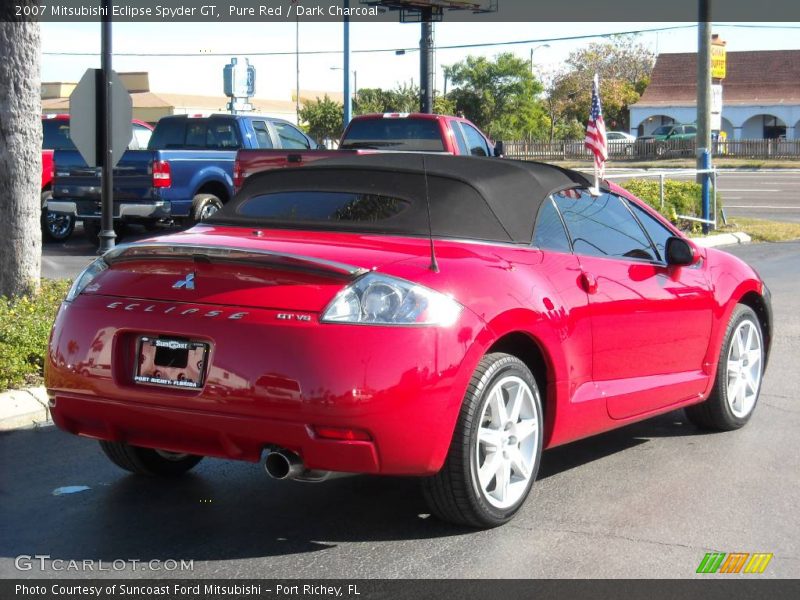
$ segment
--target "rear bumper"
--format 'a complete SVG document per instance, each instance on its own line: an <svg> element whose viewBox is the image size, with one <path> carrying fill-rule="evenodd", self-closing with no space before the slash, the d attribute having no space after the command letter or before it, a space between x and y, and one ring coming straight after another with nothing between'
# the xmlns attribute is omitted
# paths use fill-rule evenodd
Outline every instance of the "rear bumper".
<svg viewBox="0 0 800 600"><path fill-rule="evenodd" d="M123 220L130 219L156 219L169 218L171 214L171 205L169 201L160 200L155 202L143 203L114 203L114 218ZM92 200L81 200L77 201L65 200L49 200L47 206L51 212L71 215L79 219L99 219L101 215L99 202Z"/></svg>
<svg viewBox="0 0 800 600"><path fill-rule="evenodd" d="M201 410L188 410L159 406L140 405L130 402L69 394L56 393L51 400L51 410L55 424L67 432L103 440L126 442L136 446L156 448L184 453L251 461L258 461L265 446L272 445L289 448L301 454L306 468L334 471L369 473L381 472L375 441L335 441L317 438L309 425L260 417L223 414Z"/></svg>
<svg viewBox="0 0 800 600"><path fill-rule="evenodd" d="M349 472L416 475L435 474L444 462L467 385L482 352L474 338L483 330L482 322L468 310L463 312L460 322L449 328L403 328L320 324L314 316L310 322L281 319L279 310L248 309L244 318L228 318L236 309L182 303L179 311L166 311L176 303L151 302L130 304L131 311L112 297L81 295L73 303L63 305L56 319L44 371L55 423L64 430L89 437L166 450L257 462L267 446L280 446L299 453L307 468ZM207 377L201 390L188 390L135 384L133 380L136 340L139 334L181 336L210 343ZM335 441L318 437L314 430L320 427L355 429L368 434L369 441ZM223 314L209 317L211 307Z"/></svg>

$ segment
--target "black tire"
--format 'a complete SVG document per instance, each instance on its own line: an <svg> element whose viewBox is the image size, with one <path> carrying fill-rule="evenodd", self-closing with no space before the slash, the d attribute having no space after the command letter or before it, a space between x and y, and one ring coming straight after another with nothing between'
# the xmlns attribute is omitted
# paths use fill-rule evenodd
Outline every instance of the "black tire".
<svg viewBox="0 0 800 600"><path fill-rule="evenodd" d="M100 242L99 235L101 231L101 223L99 219L88 219L83 221L84 232L87 239L95 246L99 246ZM115 243L119 243L122 239L127 231L127 226L122 221L115 221L113 226L116 237Z"/></svg>
<svg viewBox="0 0 800 600"><path fill-rule="evenodd" d="M100 441L100 445L103 451L112 462L119 467L135 474L150 476L159 476L168 477L181 475L189 471L202 460L202 456L169 453L161 451L133 446L119 442Z"/></svg>
<svg viewBox="0 0 800 600"><path fill-rule="evenodd" d="M685 408L685 413L690 422L702 429L721 431L729 431L741 428L749 421L756 407L764 371L764 348L763 333L758 317L750 307L739 303L734 310L727 328L719 356L714 386L708 398L702 403ZM760 351L759 365L760 371L755 391L755 398L746 414L735 414L729 398L729 378L728 361L732 351L737 352L732 347L736 341L736 334L740 327L747 328L747 323L752 324L754 333L757 333Z"/></svg>
<svg viewBox="0 0 800 600"><path fill-rule="evenodd" d="M488 528L501 525L513 518L527 498L538 471L542 448L542 436L543 414L539 390L533 375L526 365L516 357L501 353L493 353L487 355L481 360L472 377L463 401L457 424L445 463L438 474L422 480L423 493L433 515L445 521L477 528ZM510 374L523 381L531 391L533 409L538 426L529 473L529 479L519 499L510 506L498 508L487 499L487 493L482 489L478 475L479 448L478 443L478 432L485 409L490 399L490 391Z"/></svg>
<svg viewBox="0 0 800 600"><path fill-rule="evenodd" d="M216 196L212 194L198 194L193 198L192 207L190 218L192 223L198 223L208 218L218 211L223 208L223 202Z"/></svg>
<svg viewBox="0 0 800 600"><path fill-rule="evenodd" d="M54 242L64 242L71 236L74 230L76 220L73 215L54 213L47 209L47 203L52 197L52 191L48 190L42 193L41 198L42 213L40 218L43 237L45 241Z"/></svg>

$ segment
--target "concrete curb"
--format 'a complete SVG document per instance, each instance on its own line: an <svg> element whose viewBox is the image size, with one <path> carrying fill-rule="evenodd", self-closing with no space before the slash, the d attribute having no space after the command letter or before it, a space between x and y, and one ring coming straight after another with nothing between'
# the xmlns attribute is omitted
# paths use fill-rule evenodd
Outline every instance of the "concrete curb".
<svg viewBox="0 0 800 600"><path fill-rule="evenodd" d="M0 393L0 431L7 431L34 426L44 425L51 421L47 395L45 388L41 387L29 388L21 390L13 390Z"/></svg>
<svg viewBox="0 0 800 600"><path fill-rule="evenodd" d="M752 241L750 236L743 232L734 232L717 235L713 235L702 237L694 237L690 239L699 246L708 248L740 244L748 244Z"/></svg>

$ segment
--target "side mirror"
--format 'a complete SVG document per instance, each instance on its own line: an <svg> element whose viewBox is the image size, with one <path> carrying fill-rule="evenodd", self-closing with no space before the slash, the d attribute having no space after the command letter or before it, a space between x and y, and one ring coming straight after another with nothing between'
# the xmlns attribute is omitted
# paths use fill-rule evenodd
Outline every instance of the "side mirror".
<svg viewBox="0 0 800 600"><path fill-rule="evenodd" d="M692 264L696 261L697 255L694 247L686 240L680 237L674 236L667 239L665 251L666 253L666 260L668 265L683 266Z"/></svg>
<svg viewBox="0 0 800 600"><path fill-rule="evenodd" d="M505 155L504 142L501 140L495 143L494 152L494 156L497 157L501 157Z"/></svg>
<svg viewBox="0 0 800 600"><path fill-rule="evenodd" d="M318 143L316 149L319 150L327 150L327 148L325 144L321 143Z"/></svg>

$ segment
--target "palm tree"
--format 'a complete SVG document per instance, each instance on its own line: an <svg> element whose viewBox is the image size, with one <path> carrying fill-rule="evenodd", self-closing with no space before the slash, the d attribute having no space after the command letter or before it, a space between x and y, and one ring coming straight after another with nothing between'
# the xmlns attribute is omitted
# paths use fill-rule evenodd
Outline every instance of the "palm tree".
<svg viewBox="0 0 800 600"><path fill-rule="evenodd" d="M40 206L42 129L41 125L40 66L41 41L39 23L31 20L21 21L15 15L15 6L38 6L38 0L26 0L13 3L7 2L0 3L0 82L0 154L0 296L15 296L38 289L40 273L41 251Z"/></svg>

